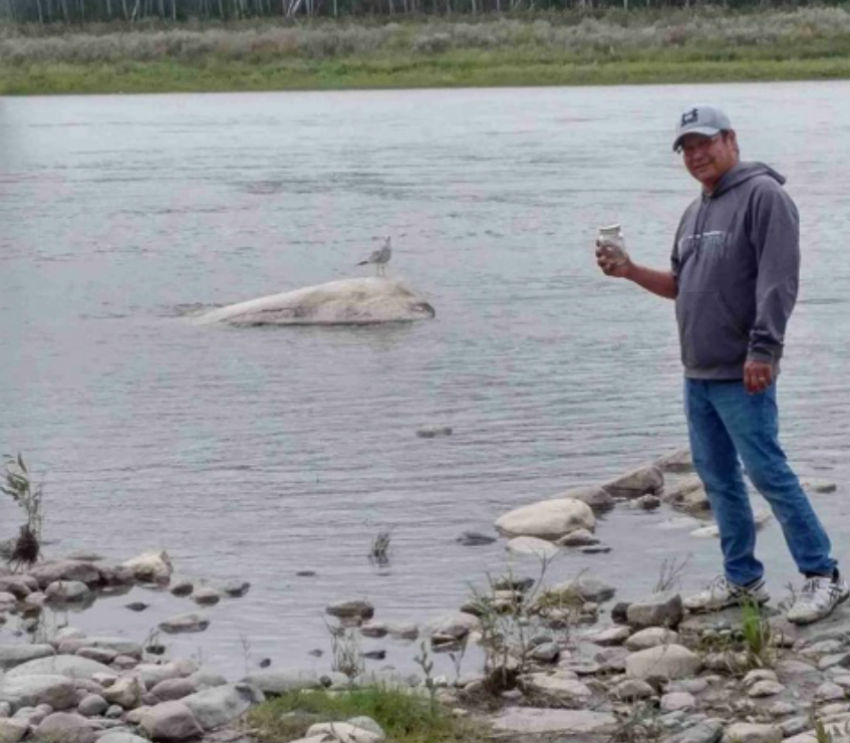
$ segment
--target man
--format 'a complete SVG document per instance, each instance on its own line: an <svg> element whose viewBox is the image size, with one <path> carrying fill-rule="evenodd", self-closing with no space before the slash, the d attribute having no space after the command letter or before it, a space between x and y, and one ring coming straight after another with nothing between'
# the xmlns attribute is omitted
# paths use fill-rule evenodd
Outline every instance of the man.
<svg viewBox="0 0 850 743"><path fill-rule="evenodd" d="M755 526L740 461L757 490L767 499L782 528L788 547L805 581L788 612L788 620L802 624L825 618L850 592L830 554L830 542L779 445L776 384L786 325L796 300L799 269L799 222L796 207L782 187L784 178L765 164L740 162L736 135L727 116L715 106L699 105L686 110L677 121L673 149L682 153L687 171L702 184L702 193L686 210L678 226L668 271L659 271L633 263L623 248L603 243L597 246L597 263L605 274L629 279L650 292L675 300L685 378L684 399L694 466L703 483L720 531L725 572L705 590L685 600L685 606L692 611L718 610L744 601L767 602L762 563L755 556Z"/></svg>

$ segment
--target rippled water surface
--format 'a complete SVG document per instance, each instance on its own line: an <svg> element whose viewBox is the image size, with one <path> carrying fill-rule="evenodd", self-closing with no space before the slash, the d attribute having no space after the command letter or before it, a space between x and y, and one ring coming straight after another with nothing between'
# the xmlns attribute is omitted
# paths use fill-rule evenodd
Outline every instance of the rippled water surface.
<svg viewBox="0 0 850 743"><path fill-rule="evenodd" d="M168 639L174 654L194 654L231 675L270 656L274 667L330 668L323 608L334 600L365 598L375 603L377 619L421 622L460 605L473 586L506 569L504 543L466 548L453 541L465 529L489 532L501 513L579 484L602 482L685 443L673 305L597 273L590 248L596 225L620 221L636 259L664 268L677 220L697 189L670 148L671 122L693 99L721 102L733 117L745 159L762 159L783 172L802 213L803 273L800 301L790 325L780 391L785 445L801 476L836 482L837 493L815 496L841 559L850 557L848 431L850 114L846 82L789 84L0 99L0 449L23 452L44 483L49 556L86 548L120 560L155 546L169 550L179 574L216 583L238 576L253 582L248 596L212 607L207 633ZM425 294L437 311L436 320L399 326L235 329L192 325L192 311L367 272L353 264L377 246L380 235L392 235L396 247L389 273ZM720 566L716 542L693 539L669 510L649 514L618 508L598 526L609 555L564 554L549 568L554 581L584 570L614 582L627 599L653 587L663 558L692 554L682 584L695 588ZM99 601L84 614L54 617L92 631L119 632L140 641L161 619L193 608L187 600L136 589L129 595ZM795 576L775 523L759 539L775 593ZM380 571L366 559L373 537L391 529L391 566ZM0 503L0 538L14 534L21 515L5 496ZM372 641L401 667L411 667L412 648ZM451 425L453 436L422 440L414 434L423 425ZM136 597L152 605L139 615L121 607Z"/></svg>

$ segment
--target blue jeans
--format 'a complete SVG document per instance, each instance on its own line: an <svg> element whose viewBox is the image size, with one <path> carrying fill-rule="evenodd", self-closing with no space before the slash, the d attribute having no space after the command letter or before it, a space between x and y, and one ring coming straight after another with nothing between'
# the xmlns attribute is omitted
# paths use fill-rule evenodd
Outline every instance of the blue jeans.
<svg viewBox="0 0 850 743"><path fill-rule="evenodd" d="M782 529L792 556L801 573L830 575L837 563L830 556L830 541L779 444L775 382L761 394L749 394L741 381L711 381L686 378L684 395L693 463L703 483L719 529L726 577L731 583L744 586L763 577L764 567L755 556L755 527L747 490L742 475L741 460L752 483L768 502Z"/></svg>

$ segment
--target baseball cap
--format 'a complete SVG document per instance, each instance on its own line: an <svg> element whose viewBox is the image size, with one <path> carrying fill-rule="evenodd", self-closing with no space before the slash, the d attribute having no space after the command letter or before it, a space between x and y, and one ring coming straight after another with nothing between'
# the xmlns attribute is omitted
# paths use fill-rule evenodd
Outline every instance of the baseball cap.
<svg viewBox="0 0 850 743"><path fill-rule="evenodd" d="M675 131L675 137L672 150L678 151L682 139L685 135L693 133L708 136L713 136L721 131L731 130L731 124L727 115L718 107L700 104L691 107L683 112L678 119Z"/></svg>

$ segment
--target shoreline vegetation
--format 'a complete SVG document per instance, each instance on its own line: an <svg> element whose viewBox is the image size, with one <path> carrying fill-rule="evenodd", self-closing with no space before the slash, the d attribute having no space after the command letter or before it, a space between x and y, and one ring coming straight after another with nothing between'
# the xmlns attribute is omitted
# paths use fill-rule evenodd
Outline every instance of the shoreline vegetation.
<svg viewBox="0 0 850 743"><path fill-rule="evenodd" d="M330 18L250 18L226 21L193 19L170 23L153 19L75 24L3 23L0 27L0 95L100 93L132 93L389 88L680 83L845 79L850 75L847 41L850 36L850 9L845 5L734 10L706 5L691 8L607 9L592 8L435 16L422 15Z"/></svg>

